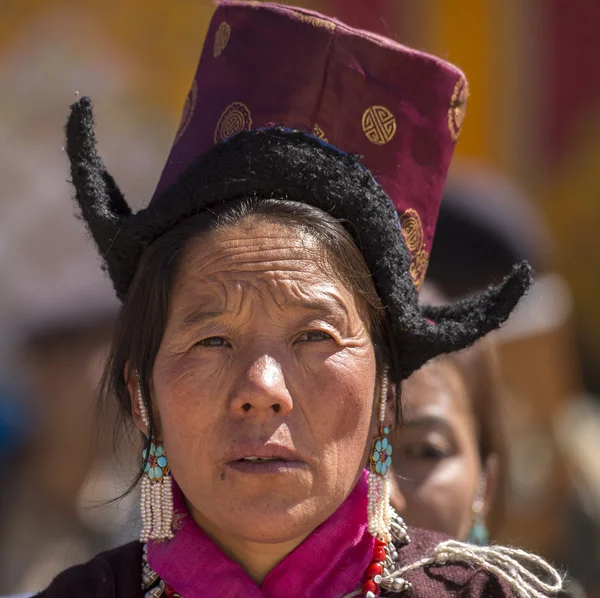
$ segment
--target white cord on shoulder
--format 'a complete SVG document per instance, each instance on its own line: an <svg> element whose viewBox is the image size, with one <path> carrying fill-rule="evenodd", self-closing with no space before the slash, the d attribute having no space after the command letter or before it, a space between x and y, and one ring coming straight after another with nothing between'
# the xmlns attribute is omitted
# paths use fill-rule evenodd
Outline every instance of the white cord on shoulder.
<svg viewBox="0 0 600 598"><path fill-rule="evenodd" d="M477 546L453 540L449 540L439 544L435 549L433 555L419 560L409 565L399 568L388 575L383 576L381 586L386 589L392 589L395 581L402 578L407 572L426 566L464 563L473 565L494 575L505 583L514 593L519 598L547 598L559 592L563 586L563 577L550 564L540 557L515 548L500 546Z"/></svg>

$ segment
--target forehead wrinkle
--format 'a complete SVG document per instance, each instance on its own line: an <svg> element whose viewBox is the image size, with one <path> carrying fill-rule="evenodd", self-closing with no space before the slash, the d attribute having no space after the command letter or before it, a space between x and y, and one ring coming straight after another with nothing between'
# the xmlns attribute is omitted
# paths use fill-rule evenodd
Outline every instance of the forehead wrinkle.
<svg viewBox="0 0 600 598"><path fill-rule="evenodd" d="M206 237L196 240L190 245L177 281L178 290L186 295L184 302L188 304L205 302L207 311L238 312L242 310L242 303L251 298L250 287L254 288L264 301L269 296L281 310L296 308L324 313L343 313L347 321L351 320L353 300L352 293L332 271L326 271L327 261L317 257L318 252L304 244L288 237L265 236L237 239L213 238L206 242ZM254 247L260 240L281 239L282 243L274 247ZM350 301L345 296L346 292L351 295Z"/></svg>
<svg viewBox="0 0 600 598"><path fill-rule="evenodd" d="M191 241L186 250L186 257L183 267L192 271L194 276L201 278L218 271L221 267L219 262L224 261L226 265L224 270L252 271L271 270L314 272L324 273L340 282L334 268L327 258L326 252L317 240L310 234L282 224L273 223L268 225L267 234L264 234L265 226L260 223L257 227L235 226L229 229L213 231Z"/></svg>
<svg viewBox="0 0 600 598"><path fill-rule="evenodd" d="M243 255L261 252L300 251L305 254L308 253L318 254L319 251L315 243L307 243L302 239L288 234L287 236L277 237L262 237L254 235L236 239L228 239L220 237L207 239L203 237L196 239L190 243L188 250L193 253L198 248L204 255L204 259L212 259L215 254L222 254L228 258L234 255ZM280 243L273 243L272 240L280 240Z"/></svg>
<svg viewBox="0 0 600 598"><path fill-rule="evenodd" d="M309 312L311 317L333 315L344 327L350 323L351 317L350 307L341 295L331 288L319 288L321 285L310 285L315 292L306 292L299 281L288 278L283 279L270 274L249 280L233 280L229 283L215 280L211 285L195 298L190 297L178 311L181 315L190 310L183 317L178 314L182 321L176 324L176 330L181 331L201 325L212 319L244 316L244 321L249 321L255 308L268 310L268 305L273 302L280 312L289 313Z"/></svg>
<svg viewBox="0 0 600 598"><path fill-rule="evenodd" d="M191 297L178 307L171 319L175 321L175 330L179 333L198 327L223 317L230 317L243 311L244 294L242 284L237 284L236 288L228 290L226 285L217 283L210 286L214 292L212 297L220 296L215 303L209 300L210 293L205 292L193 298ZM182 321L177 322L178 318Z"/></svg>
<svg viewBox="0 0 600 598"><path fill-rule="evenodd" d="M287 276L287 274L279 271L262 273L258 278L247 281L238 286L241 294L240 301L248 304L245 309L249 314L254 301L260 301L260 306L264 307L270 300L282 311L308 311L319 315L323 315L332 313L336 315L342 313L347 318L351 317L349 308L341 295L326 285L316 284L306 285L305 289L310 288L313 292L305 291L301 282ZM252 289L257 292L253 297ZM280 277L284 273L285 277Z"/></svg>
<svg viewBox="0 0 600 598"><path fill-rule="evenodd" d="M304 285L308 289L314 288L315 283L329 282L340 285L345 289L343 283L329 273L324 272L314 260L295 256L285 259L278 255L276 260L233 261L221 255L210 264L201 264L198 268L194 267L200 259L199 255L186 262L180 274L177 286L179 290L186 291L198 283L213 289L220 287L227 302L234 285L247 285L256 286L262 281L271 287L270 291L277 289L282 291L294 289L291 295L299 296L306 301L312 295L301 290ZM339 293L328 293L335 297L336 302L343 302ZM218 268L222 259L224 268ZM287 298L282 300L287 303ZM241 257L237 253L236 258Z"/></svg>
<svg viewBox="0 0 600 598"><path fill-rule="evenodd" d="M283 300L288 306L302 308L321 313L330 311L337 312L341 310L347 318L351 317L349 307L343 297L333 289L325 285L325 288L317 288L317 292L312 294L306 291L298 281L290 280L290 284L284 287L279 285L275 279L274 283L282 292L285 296L286 292L292 298L291 302L285 299Z"/></svg>

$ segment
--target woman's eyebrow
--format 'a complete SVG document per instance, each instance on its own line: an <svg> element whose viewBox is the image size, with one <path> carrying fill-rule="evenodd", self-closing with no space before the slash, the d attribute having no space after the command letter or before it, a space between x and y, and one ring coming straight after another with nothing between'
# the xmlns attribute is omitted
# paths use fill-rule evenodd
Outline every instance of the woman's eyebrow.
<svg viewBox="0 0 600 598"><path fill-rule="evenodd" d="M177 324L176 329L177 332L184 332L191 328L194 328L225 315L226 311L216 311L194 310L190 312Z"/></svg>
<svg viewBox="0 0 600 598"><path fill-rule="evenodd" d="M348 311L347 306L337 299L320 299L310 300L302 298L300 299L287 300L284 307L298 311L310 312L316 315L348 316ZM214 310L194 309L178 320L176 327L177 332L184 332L189 329L202 325L209 321L228 315L228 310Z"/></svg>
<svg viewBox="0 0 600 598"><path fill-rule="evenodd" d="M452 427L446 419L440 416L428 415L426 416L421 416L408 420L408 419L403 422L401 428L410 428L415 429L429 427L443 428L449 432L453 431Z"/></svg>

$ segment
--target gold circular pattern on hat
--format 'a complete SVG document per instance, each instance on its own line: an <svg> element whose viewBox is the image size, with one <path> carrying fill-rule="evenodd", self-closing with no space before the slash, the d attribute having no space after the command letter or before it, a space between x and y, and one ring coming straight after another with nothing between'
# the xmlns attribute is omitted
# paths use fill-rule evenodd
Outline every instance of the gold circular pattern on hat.
<svg viewBox="0 0 600 598"><path fill-rule="evenodd" d="M400 217L400 221L401 231L407 248L411 256L410 275L418 291L422 284L427 270L429 259L429 255L425 248L425 238L421 219L417 211L412 208L408 208Z"/></svg>
<svg viewBox="0 0 600 598"><path fill-rule="evenodd" d="M252 120L250 111L244 103L240 102L234 102L228 106L223 112L220 117L215 130L214 138L215 144L242 131L252 128Z"/></svg>
<svg viewBox="0 0 600 598"><path fill-rule="evenodd" d="M305 14L299 11L292 11L298 18L303 23L312 25L315 28L321 28L325 29L329 31L334 31L337 25L333 22L328 20Z"/></svg>
<svg viewBox="0 0 600 598"><path fill-rule="evenodd" d="M424 240L424 236L422 224L420 217L417 211L411 208L403 213L400 218L401 229L408 249L412 254L418 251L422 248Z"/></svg>
<svg viewBox="0 0 600 598"><path fill-rule="evenodd" d="M465 117L466 109L466 104L469 93L468 84L465 78L461 76L457 82L456 82L448 111L448 124L450 133L452 140L456 142L460 135Z"/></svg>
<svg viewBox="0 0 600 598"><path fill-rule="evenodd" d="M312 134L325 142L328 142L328 139L326 137L324 132L319 125L315 123L313 129Z"/></svg>
<svg viewBox="0 0 600 598"><path fill-rule="evenodd" d="M426 250L423 249L414 254L410 267L410 274L417 290L420 290L424 280L428 265L429 260L429 256Z"/></svg>
<svg viewBox="0 0 600 598"><path fill-rule="evenodd" d="M229 41L231 33L231 28L229 24L224 21L219 26L215 34L214 44L213 49L213 53L215 58L221 55L221 54L225 49Z"/></svg>
<svg viewBox="0 0 600 598"><path fill-rule="evenodd" d="M193 117L196 105L198 93L197 81L194 79L191 89L186 99L182 113L182 117L180 123L175 139L174 143L178 143L188 127Z"/></svg>
<svg viewBox="0 0 600 598"><path fill-rule="evenodd" d="M369 141L377 145L383 145L389 142L394 136L396 132L396 119L390 110L383 106L375 105L366 109L362 117L362 129Z"/></svg>

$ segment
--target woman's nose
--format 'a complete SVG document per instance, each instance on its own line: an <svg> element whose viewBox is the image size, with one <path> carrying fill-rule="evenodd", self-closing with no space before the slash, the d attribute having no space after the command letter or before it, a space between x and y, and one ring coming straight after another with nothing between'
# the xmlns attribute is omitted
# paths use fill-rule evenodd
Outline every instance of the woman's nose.
<svg viewBox="0 0 600 598"><path fill-rule="evenodd" d="M235 387L232 407L235 412L242 413L257 413L272 412L284 414L290 412L293 407L293 401L287 387L282 367L276 359L269 355L262 355L252 361L241 375Z"/></svg>

